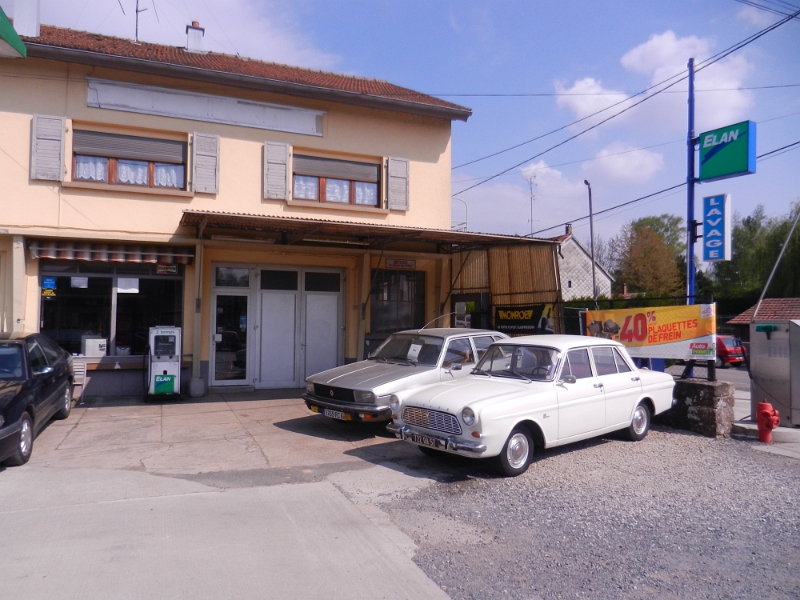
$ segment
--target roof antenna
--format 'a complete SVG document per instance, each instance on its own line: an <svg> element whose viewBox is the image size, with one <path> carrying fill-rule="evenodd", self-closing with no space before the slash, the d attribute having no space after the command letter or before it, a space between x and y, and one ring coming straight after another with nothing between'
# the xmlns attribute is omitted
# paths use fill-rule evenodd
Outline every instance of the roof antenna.
<svg viewBox="0 0 800 600"><path fill-rule="evenodd" d="M139 14L148 10L147 8L139 9L139 0L136 0L136 7L135 14L136 12L135 20L136 24L135 29L135 42L139 44L138 33Z"/></svg>
<svg viewBox="0 0 800 600"><path fill-rule="evenodd" d="M122 4L121 0L118 0L118 3L122 11L124 16L126 16L126 14L124 10L124 8Z"/></svg>

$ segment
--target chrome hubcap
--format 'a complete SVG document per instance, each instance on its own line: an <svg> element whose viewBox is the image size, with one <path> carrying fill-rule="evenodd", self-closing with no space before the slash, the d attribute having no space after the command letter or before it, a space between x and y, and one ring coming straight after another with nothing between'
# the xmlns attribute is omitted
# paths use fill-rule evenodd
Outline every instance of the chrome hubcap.
<svg viewBox="0 0 800 600"><path fill-rule="evenodd" d="M638 435L640 435L644 432L647 422L647 418L646 411L643 406L639 406L635 410L632 423L634 432Z"/></svg>
<svg viewBox="0 0 800 600"><path fill-rule="evenodd" d="M527 438L522 433L515 433L508 442L507 453L508 462L512 467L516 469L520 468L526 464L530 450Z"/></svg>
<svg viewBox="0 0 800 600"><path fill-rule="evenodd" d="M67 412L69 412L71 408L71 396L69 387L65 390L64 395L64 407Z"/></svg>
<svg viewBox="0 0 800 600"><path fill-rule="evenodd" d="M20 433L19 449L21 454L25 456L30 452L32 439L32 433L29 420L23 421L22 426Z"/></svg>

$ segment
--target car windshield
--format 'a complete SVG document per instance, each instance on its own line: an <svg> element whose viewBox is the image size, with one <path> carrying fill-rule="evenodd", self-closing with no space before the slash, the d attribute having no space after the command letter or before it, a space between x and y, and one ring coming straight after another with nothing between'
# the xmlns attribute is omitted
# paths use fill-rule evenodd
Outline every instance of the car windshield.
<svg viewBox="0 0 800 600"><path fill-rule="evenodd" d="M444 340L439 337L423 335L405 334L393 334L379 346L370 358L382 362L389 362L406 364L435 366L440 356Z"/></svg>
<svg viewBox="0 0 800 600"><path fill-rule="evenodd" d="M507 344L493 344L487 351L473 372L474 374L502 377L510 377L535 381L553 381L560 354L556 349L539 346L526 346Z"/></svg>
<svg viewBox="0 0 800 600"><path fill-rule="evenodd" d="M24 376L22 348L20 344L6 343L0 343L0 380L21 380Z"/></svg>

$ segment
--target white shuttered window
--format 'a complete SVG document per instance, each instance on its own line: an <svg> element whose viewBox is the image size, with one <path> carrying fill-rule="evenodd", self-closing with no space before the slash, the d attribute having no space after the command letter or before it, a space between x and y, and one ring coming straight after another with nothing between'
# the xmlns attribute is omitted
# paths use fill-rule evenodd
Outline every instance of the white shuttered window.
<svg viewBox="0 0 800 600"><path fill-rule="evenodd" d="M200 133L193 133L193 159L192 163L193 172L192 183L193 191L203 193L217 194L219 189L219 156L220 140L219 136Z"/></svg>
<svg viewBox="0 0 800 600"><path fill-rule="evenodd" d="M65 118L61 117L40 115L34 115L32 123L32 131L30 173L31 180L44 180L63 181L65 172L64 150Z"/></svg>
<svg viewBox="0 0 800 600"><path fill-rule="evenodd" d="M401 210L405 211L409 209L409 161L406 159L394 158L388 158L388 183L387 187L388 197L388 208L391 210Z"/></svg>

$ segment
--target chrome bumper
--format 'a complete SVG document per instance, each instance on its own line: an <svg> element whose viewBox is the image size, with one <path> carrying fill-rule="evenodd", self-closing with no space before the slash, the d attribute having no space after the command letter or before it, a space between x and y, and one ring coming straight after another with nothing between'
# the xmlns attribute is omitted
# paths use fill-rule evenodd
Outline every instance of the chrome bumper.
<svg viewBox="0 0 800 600"><path fill-rule="evenodd" d="M309 409L313 405L342 412L349 414L358 420L363 420L358 417L359 413L369 415L375 419L391 419L391 408L388 406L380 406L326 399L320 397L307 392L301 395Z"/></svg>
<svg viewBox="0 0 800 600"><path fill-rule="evenodd" d="M420 433L420 435L435 439L444 446L444 449L450 451L460 451L478 454L485 452L487 448L486 445L478 442L464 441L459 440L454 436L443 437L426 433ZM399 439L406 441L413 431L407 426L391 423L387 426L387 430L392 433Z"/></svg>

